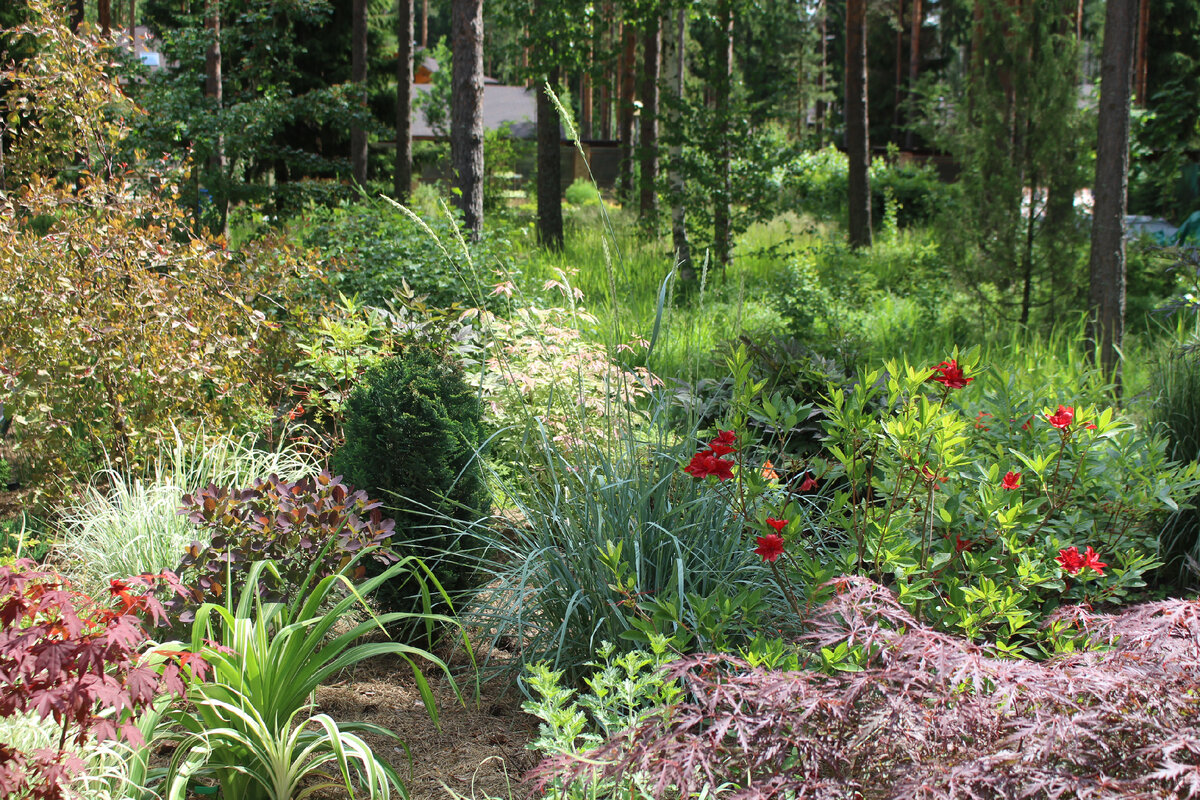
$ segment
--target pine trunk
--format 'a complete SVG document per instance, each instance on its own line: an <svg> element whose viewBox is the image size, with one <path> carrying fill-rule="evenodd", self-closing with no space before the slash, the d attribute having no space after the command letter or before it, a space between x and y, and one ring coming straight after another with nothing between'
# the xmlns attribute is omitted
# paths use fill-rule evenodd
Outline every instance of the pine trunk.
<svg viewBox="0 0 1200 800"><path fill-rule="evenodd" d="M482 0L452 0L452 41L453 61L451 111L451 159L454 172L454 186L458 191L455 201L464 214L464 224L471 239L476 241L481 237L483 218L483 173L484 169L482 100L483 96L483 27Z"/></svg>
<svg viewBox="0 0 1200 800"><path fill-rule="evenodd" d="M205 94L218 112L223 107L223 86L222 69L220 0L208 0L206 24L211 38L206 53L206 69ZM227 164L223 134L218 133L209 160L210 185L209 189L210 199L218 204L220 233L228 239L228 196L224 183ZM133 4L131 0L130 7L132 16Z"/></svg>
<svg viewBox="0 0 1200 800"><path fill-rule="evenodd" d="M869 246L872 240L869 177L870 155L868 133L866 15L866 0L847 0L846 9L845 97L846 139L848 166L849 243L853 248Z"/></svg>
<svg viewBox="0 0 1200 800"><path fill-rule="evenodd" d="M658 144L658 126L661 30L658 15L653 15L647 20L643 36L643 63L641 97L642 103L641 124L639 198L639 217L642 222L651 226L656 225L658 213L657 184L659 163Z"/></svg>
<svg viewBox="0 0 1200 800"><path fill-rule="evenodd" d="M97 0L97 8L98 20L103 37L107 38L111 32L112 19L111 10L111 0Z"/></svg>
<svg viewBox="0 0 1200 800"><path fill-rule="evenodd" d="M536 87L537 95L537 200L539 241L548 249L559 250L563 245L562 197L561 189L560 126L558 113L544 84ZM557 86L559 70L555 69L548 75L550 86Z"/></svg>
<svg viewBox="0 0 1200 800"><path fill-rule="evenodd" d="M715 104L715 115L717 123L718 155L718 190L714 199L713 219L714 223L714 255L717 264L724 268L728 266L731 258L732 242L730 211L731 195L731 177L730 106L732 90L733 42L734 23L731 0L720 0L718 7L719 23L723 32L723 39L718 49Z"/></svg>
<svg viewBox="0 0 1200 800"><path fill-rule="evenodd" d="M367 0L353 0L352 7L353 18L352 25L352 82L355 84L360 112L366 113L367 50ZM356 124L351 127L351 155L353 178L361 186L365 186L367 179L367 133L361 125Z"/></svg>
<svg viewBox="0 0 1200 800"><path fill-rule="evenodd" d="M1119 384L1119 351L1123 337L1126 271L1125 256L1125 221L1129 159L1130 105L1138 9L1137 0L1107 0L1101 67L1101 92L1099 110L1093 221L1089 273L1089 302L1092 316L1088 333L1091 353L1098 349L1102 370Z"/></svg>
<svg viewBox="0 0 1200 800"><path fill-rule="evenodd" d="M672 101L666 104L666 124L671 137L668 152L668 183L671 203L672 237L675 261L679 268L681 276L686 280L694 279L695 271L692 265L690 247L686 228L685 185L682 161L682 140L680 129L681 108L684 100L684 78L686 67L686 9L681 7L676 13L675 23L667 39L667 51L664 63L664 82Z"/></svg>
<svg viewBox="0 0 1200 800"><path fill-rule="evenodd" d="M634 156L633 149L634 127L634 108L636 81L636 31L634 26L627 22L622 27L622 46L619 107L618 111L620 148L620 165L618 179L618 192L623 202L629 202L633 197L633 174Z"/></svg>
<svg viewBox="0 0 1200 800"><path fill-rule="evenodd" d="M922 0L913 0L910 12L911 20L908 80L907 86L906 99L911 98L919 76L922 20ZM904 143L907 150L913 150L915 135L910 122L909 126L905 133Z"/></svg>
<svg viewBox="0 0 1200 800"><path fill-rule="evenodd" d="M826 107L825 95L828 67L827 18L827 11L826 0L820 0L818 8L819 64L817 83L818 98L814 112L815 122L815 132L819 143L823 136Z"/></svg>
<svg viewBox="0 0 1200 800"><path fill-rule="evenodd" d="M407 202L412 186L412 98L414 75L414 55L413 51L414 29L414 13L413 0L398 0L397 11L397 30L398 48L396 70L397 88L395 126L396 147L394 181L394 194L397 201L402 203Z"/></svg>

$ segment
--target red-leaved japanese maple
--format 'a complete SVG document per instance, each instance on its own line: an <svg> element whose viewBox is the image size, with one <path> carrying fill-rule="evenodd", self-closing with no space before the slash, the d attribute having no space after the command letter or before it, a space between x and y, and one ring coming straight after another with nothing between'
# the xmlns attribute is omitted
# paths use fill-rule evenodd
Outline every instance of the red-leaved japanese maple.
<svg viewBox="0 0 1200 800"><path fill-rule="evenodd" d="M163 606L153 594L164 583L172 585L171 576L144 576L112 582L108 606L69 589L58 574L38 569L33 562L23 561L12 567L0 567L0 718L33 712L43 719L52 718L61 730L56 748L26 754L0 743L0 797L27 797L37 800L57 800L64 796L66 782L81 765L66 745L117 739L140 745L143 737L135 724L135 715L165 693L180 696L185 690L183 669L199 672L205 665L189 653L177 653L153 667L142 658L149 639L142 620L147 617L155 624L166 620Z"/></svg>
<svg viewBox="0 0 1200 800"><path fill-rule="evenodd" d="M885 589L861 577L835 580L836 597L813 616L807 644L819 649L847 643L866 655L860 672L766 671L728 654L691 656L674 663L668 673L683 682L686 700L629 734L617 735L582 759L560 756L544 762L532 776L543 786L557 777L576 778L596 773L615 779L639 773L656 797L691 797L719 786L727 798L1151 798L1200 796L1200 693L1200 600L1147 603L1109 616L1077 608L1061 611L1049 622L1079 627L1104 647L1039 663L994 657L987 649L923 626Z"/></svg>

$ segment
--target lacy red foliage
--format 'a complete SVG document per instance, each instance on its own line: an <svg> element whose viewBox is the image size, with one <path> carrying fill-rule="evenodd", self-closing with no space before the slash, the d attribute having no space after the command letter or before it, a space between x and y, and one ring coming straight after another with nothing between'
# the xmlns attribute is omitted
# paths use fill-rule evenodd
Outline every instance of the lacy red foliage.
<svg viewBox="0 0 1200 800"><path fill-rule="evenodd" d="M58 749L26 754L0 745L0 797L22 796L50 800L63 797L65 780L81 765L63 749L67 743L82 744L89 739L123 739L135 745L143 743L134 716L164 693L180 696L185 692L182 658L193 654L178 654L153 667L146 664L142 656L149 638L143 625L143 616L156 623L166 622L164 607L154 595L165 586L175 586L172 576L144 576L111 582L112 606L104 606L66 587L58 574L39 570L33 562L23 560L14 567L0 567L0 717L33 712L43 719L51 718L62 728ZM194 672L202 671L204 664L193 656L187 668Z"/></svg>
<svg viewBox="0 0 1200 800"><path fill-rule="evenodd" d="M755 670L733 655L696 655L673 664L670 674L684 682L686 700L630 735L619 734L582 760L561 756L545 761L532 775L541 787L557 777L582 777L596 769L607 778L643 773L656 796L687 796L725 784L728 798L1151 798L1200 796L1200 693L1200 601L1173 600L1136 606L1110 616L1073 607L1055 618L1088 631L1103 648L1040 663L996 658L985 649L922 626L888 591L862 578L842 578L835 582L839 594L813 617L809 645L829 648L846 641L870 654L861 672Z"/></svg>

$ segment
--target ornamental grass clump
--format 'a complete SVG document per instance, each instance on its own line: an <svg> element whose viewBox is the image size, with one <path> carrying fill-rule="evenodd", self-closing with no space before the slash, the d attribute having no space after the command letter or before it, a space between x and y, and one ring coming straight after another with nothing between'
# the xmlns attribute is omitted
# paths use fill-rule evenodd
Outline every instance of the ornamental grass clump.
<svg viewBox="0 0 1200 800"><path fill-rule="evenodd" d="M777 671L751 667L743 659L727 654L689 656L667 666L667 678L681 680L685 694L666 713L646 717L640 725L581 755L562 754L543 761L532 776L539 787L575 781L608 782L634 776L653 797L695 797L716 791L738 800L777 798L1054 798L1155 798L1200 796L1200 741L1195 727L1200 708L1200 601L1173 600L1134 606L1115 614L1096 614L1079 605L1060 609L1055 619L1082 632L1099 648L1038 662L996 657L996 651L935 630L916 619L894 594L864 578L846 577L831 583L832 599L814 614L801 646L813 653L848 646L860 655L849 669Z"/></svg>

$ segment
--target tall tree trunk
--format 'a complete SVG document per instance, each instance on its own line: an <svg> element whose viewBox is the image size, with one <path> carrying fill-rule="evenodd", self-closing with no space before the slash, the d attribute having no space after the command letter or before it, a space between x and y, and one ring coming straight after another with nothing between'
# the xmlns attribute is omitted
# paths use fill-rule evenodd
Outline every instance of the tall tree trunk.
<svg viewBox="0 0 1200 800"><path fill-rule="evenodd" d="M734 20L731 0L718 0L718 21L723 34L721 43L718 49L715 103L715 116L717 125L718 155L718 190L714 199L714 255L717 264L724 268L730 264L732 245L730 212L731 196L731 144L730 140L732 87L733 47Z"/></svg>
<svg viewBox="0 0 1200 800"><path fill-rule="evenodd" d="M69 28L73 33L77 33L85 18L85 5L84 0L70 0L70 6Z"/></svg>
<svg viewBox="0 0 1200 800"><path fill-rule="evenodd" d="M814 114L815 118L815 131L819 143L823 135L826 110L826 101L824 97L826 90L828 63L827 24L827 0L819 0L818 13L819 55L819 68L817 84L818 98Z"/></svg>
<svg viewBox="0 0 1200 800"><path fill-rule="evenodd" d="M562 188L561 183L560 122L558 113L543 81L537 87L537 204L539 241L548 249L559 250L563 245ZM559 71L557 67L549 73L548 81L557 91Z"/></svg>
<svg viewBox="0 0 1200 800"><path fill-rule="evenodd" d="M899 130L901 119L901 109L903 93L903 62L904 16L904 0L897 0L896 19L894 74L894 93L892 129L889 139L896 141L900 141Z"/></svg>
<svg viewBox="0 0 1200 800"><path fill-rule="evenodd" d="M922 0L913 0L910 12L911 20L908 81L906 99L911 98L919 76L922 20ZM905 133L904 145L906 150L912 150L914 146L915 133L912 127L912 121L909 114L905 115L910 125Z"/></svg>
<svg viewBox="0 0 1200 800"><path fill-rule="evenodd" d="M622 49L620 73L620 91L618 115L619 120L620 160L618 179L618 192L623 203L629 203L633 197L633 174L634 154L633 149L634 127L634 108L636 81L636 28L631 22L625 22L622 27Z"/></svg>
<svg viewBox="0 0 1200 800"><path fill-rule="evenodd" d="M643 64L641 93L642 109L641 118L639 217L642 222L652 226L656 224L658 215L657 183L659 166L658 133L661 23L657 14L652 13L646 22L643 34Z"/></svg>
<svg viewBox="0 0 1200 800"><path fill-rule="evenodd" d="M367 0L353 0L352 7L353 18L352 25L352 81L355 85L358 96L359 110L365 114L367 101L366 94L367 68ZM367 180L368 146L366 131L359 123L351 126L351 155L353 178L360 186L365 186Z"/></svg>
<svg viewBox="0 0 1200 800"><path fill-rule="evenodd" d="M593 91L593 85L591 73L591 60L590 55L581 78L580 105L581 105L579 137L583 140L589 140L593 138L593 118L594 114Z"/></svg>
<svg viewBox="0 0 1200 800"><path fill-rule="evenodd" d="M1099 106L1094 209L1089 270L1089 303L1092 315L1088 331L1089 352L1100 349L1100 363L1104 373L1119 384L1120 374L1118 352L1123 339L1126 272L1124 238L1129 158L1130 108L1138 0L1107 0L1101 67L1101 93Z"/></svg>
<svg viewBox="0 0 1200 800"><path fill-rule="evenodd" d="M206 70L205 93L218 111L223 107L223 91L221 37L221 23L220 0L207 0L207 16L205 24L211 38L206 53ZM217 204L220 218L220 233L228 239L228 191L225 185L226 161L225 146L223 133L218 133L209 162L210 184L209 191L211 200ZM133 0L130 4L132 14Z"/></svg>
<svg viewBox="0 0 1200 800"><path fill-rule="evenodd" d="M483 220L482 187L484 166L482 101L483 97L483 29L482 0L452 0L452 41L453 61L451 111L451 159L454 172L454 186L458 191L455 201L464 214L464 224L471 239L476 241L481 237Z"/></svg>
<svg viewBox="0 0 1200 800"><path fill-rule="evenodd" d="M866 11L866 0L847 0L846 7L845 100L846 143L849 162L848 168L849 242L852 247L870 246L872 240L871 223L871 203L869 183L870 153L868 135Z"/></svg>
<svg viewBox="0 0 1200 800"><path fill-rule="evenodd" d="M396 71L397 86L395 128L396 148L394 180L394 194L398 202L406 202L411 191L412 181L412 98L414 74L414 55L413 51L414 29L414 15L413 0L398 0L397 15L397 29L398 47Z"/></svg>
<svg viewBox="0 0 1200 800"><path fill-rule="evenodd" d="M1148 63L1147 42L1148 36L1150 9L1150 0L1140 0L1138 13L1137 50L1135 65L1135 95L1139 106L1145 106L1147 101L1147 85Z"/></svg>
<svg viewBox="0 0 1200 800"><path fill-rule="evenodd" d="M429 0L423 0L422 7L421 40L421 45L422 51L428 47L428 33L429 11Z"/></svg>
<svg viewBox="0 0 1200 800"><path fill-rule="evenodd" d="M136 29L136 0L129 0L128 5L128 15L127 26L131 47L131 54L136 61L137 56L136 49L137 44Z"/></svg>
<svg viewBox="0 0 1200 800"><path fill-rule="evenodd" d="M103 36L107 38L111 33L112 18L111 11L111 0L97 0L97 7L98 21Z"/></svg>
<svg viewBox="0 0 1200 800"><path fill-rule="evenodd" d="M690 244L688 240L684 199L685 186L682 160L681 109L684 99L684 77L686 70L686 9L681 6L675 14L675 23L666 40L667 45L664 66L664 82L671 99L666 105L666 126L671 136L668 151L668 182L670 195L674 256L682 277L686 280L692 280L696 274L691 262Z"/></svg>

